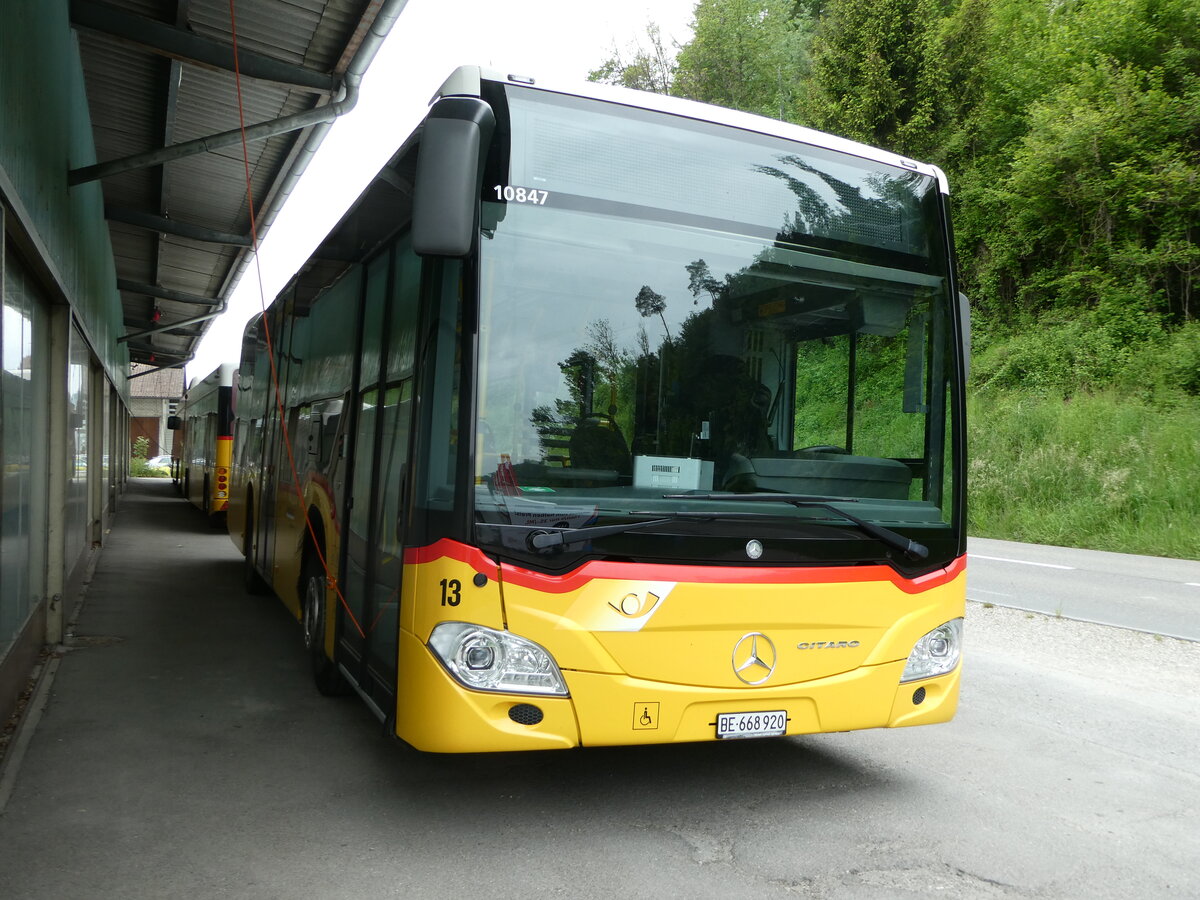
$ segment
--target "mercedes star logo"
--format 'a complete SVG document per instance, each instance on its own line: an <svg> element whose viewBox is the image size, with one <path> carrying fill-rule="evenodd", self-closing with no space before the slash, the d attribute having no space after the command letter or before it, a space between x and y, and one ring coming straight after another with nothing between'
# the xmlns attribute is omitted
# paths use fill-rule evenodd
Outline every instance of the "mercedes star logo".
<svg viewBox="0 0 1200 900"><path fill-rule="evenodd" d="M772 675L776 665L776 652L773 642L765 635L759 632L745 634L735 645L732 662L734 671L739 679L749 685L762 684Z"/></svg>

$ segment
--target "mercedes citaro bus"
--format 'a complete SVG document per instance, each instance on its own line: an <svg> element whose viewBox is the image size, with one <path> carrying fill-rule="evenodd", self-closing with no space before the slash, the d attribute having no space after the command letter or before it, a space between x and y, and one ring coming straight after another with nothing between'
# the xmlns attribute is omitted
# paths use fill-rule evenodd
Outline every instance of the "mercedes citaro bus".
<svg viewBox="0 0 1200 900"><path fill-rule="evenodd" d="M957 709L965 593L964 402L968 318L956 286L945 177L935 167L793 125L689 101L592 84L569 88L463 67L439 90L422 122L269 308L246 327L236 388L236 445L228 521L251 587L271 587L296 617L321 691L355 690L394 735L423 751L470 752L751 738L946 722Z"/></svg>

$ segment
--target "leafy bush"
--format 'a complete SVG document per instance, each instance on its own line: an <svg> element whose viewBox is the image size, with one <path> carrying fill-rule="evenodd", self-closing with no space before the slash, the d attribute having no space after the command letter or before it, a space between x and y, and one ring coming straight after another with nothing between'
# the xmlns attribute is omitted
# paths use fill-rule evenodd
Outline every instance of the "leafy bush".
<svg viewBox="0 0 1200 900"><path fill-rule="evenodd" d="M982 396L997 390L1018 390L1033 396L1065 398L1111 388L1146 402L1166 407L1175 406L1185 398L1200 396L1200 323L1191 323L1172 331L1138 328L1136 312L1127 317L1106 314L1104 309L1082 312L1075 317L1044 320L1039 327L1000 334L984 330L973 357L973 386Z"/></svg>
<svg viewBox="0 0 1200 900"><path fill-rule="evenodd" d="M161 478L170 477L169 470L161 467L153 467L149 465L147 460L143 457L134 456L130 461L129 474L133 477L150 477Z"/></svg>

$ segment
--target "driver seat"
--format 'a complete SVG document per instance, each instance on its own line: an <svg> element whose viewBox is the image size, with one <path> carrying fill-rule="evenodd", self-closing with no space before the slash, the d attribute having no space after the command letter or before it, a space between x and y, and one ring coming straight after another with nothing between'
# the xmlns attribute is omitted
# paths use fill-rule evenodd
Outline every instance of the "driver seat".
<svg viewBox="0 0 1200 900"><path fill-rule="evenodd" d="M569 440L569 449L572 468L614 471L619 475L632 476L632 458L624 438L614 422L606 417L594 414L583 418L577 425Z"/></svg>

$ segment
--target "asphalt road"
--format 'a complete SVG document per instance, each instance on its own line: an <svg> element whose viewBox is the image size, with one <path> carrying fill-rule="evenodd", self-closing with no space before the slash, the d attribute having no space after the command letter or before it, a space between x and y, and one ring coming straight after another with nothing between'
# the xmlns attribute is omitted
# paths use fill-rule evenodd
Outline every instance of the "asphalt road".
<svg viewBox="0 0 1200 900"><path fill-rule="evenodd" d="M1200 642L1200 561L1169 559L973 538L969 541L968 598L982 602L1187 639Z"/></svg>
<svg viewBox="0 0 1200 900"><path fill-rule="evenodd" d="M3 773L12 793L0 821L0 898L371 898L382 897L783 898L1164 898L1200 896L1200 773L1200 644L971 602L962 701L958 718L945 726L648 749L459 757L423 756L387 738L356 698L324 699L309 684L298 627L276 602L242 593L238 555L226 537L208 532L202 517L152 484L136 483L103 555L70 651L64 654L17 773Z"/></svg>

